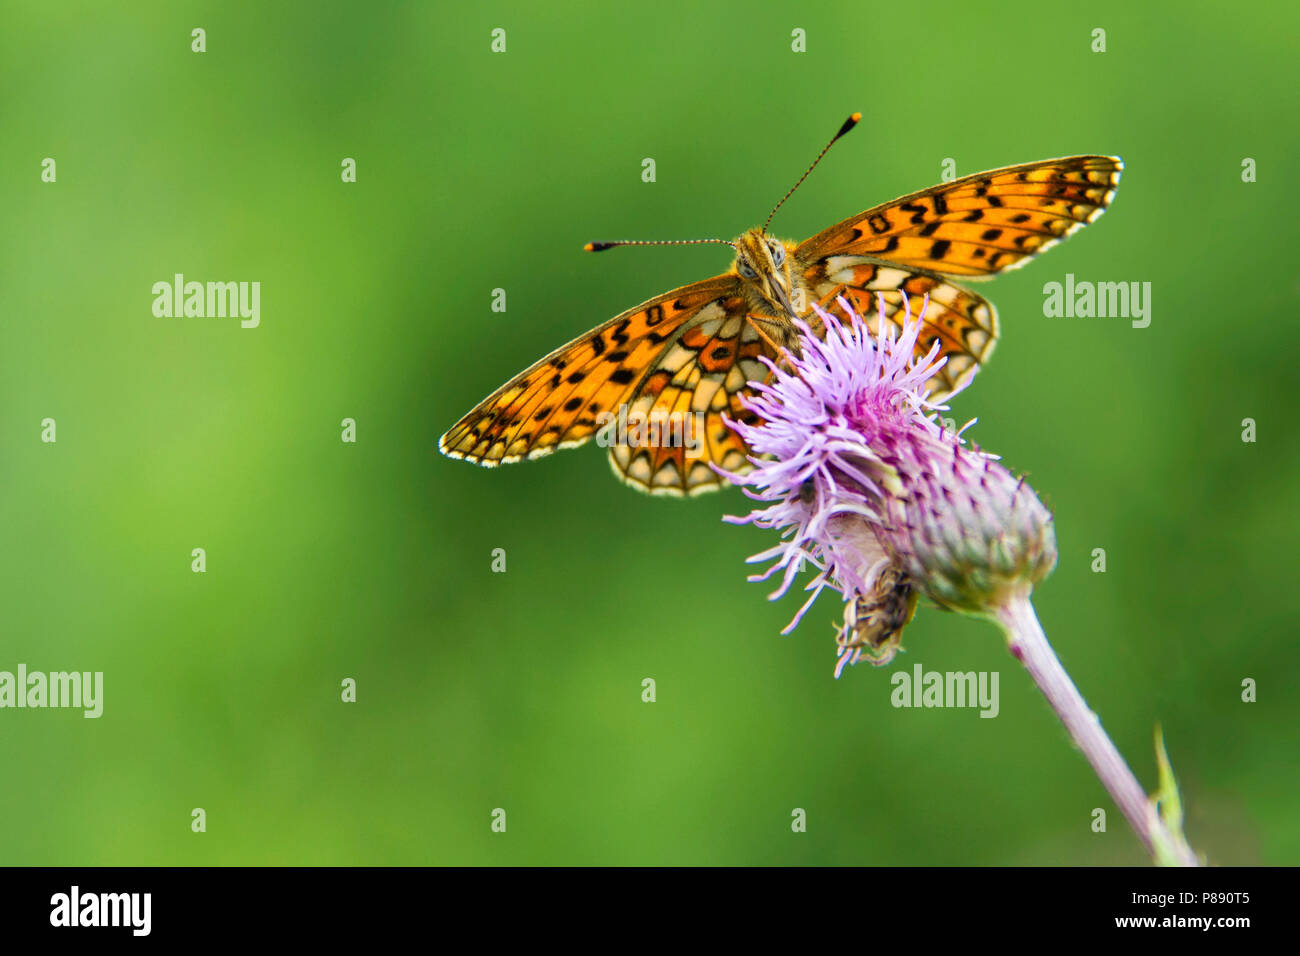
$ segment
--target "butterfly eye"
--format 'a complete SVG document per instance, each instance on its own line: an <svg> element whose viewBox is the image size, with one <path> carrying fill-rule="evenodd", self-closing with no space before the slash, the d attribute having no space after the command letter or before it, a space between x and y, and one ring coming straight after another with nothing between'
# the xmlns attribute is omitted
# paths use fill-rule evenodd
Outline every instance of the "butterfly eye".
<svg viewBox="0 0 1300 956"><path fill-rule="evenodd" d="M752 280L757 278L757 272L747 264L743 259L738 262L738 270L743 277Z"/></svg>
<svg viewBox="0 0 1300 956"><path fill-rule="evenodd" d="M785 248L779 243L772 243L770 247L773 259L775 265L779 266L783 263L785 256Z"/></svg>

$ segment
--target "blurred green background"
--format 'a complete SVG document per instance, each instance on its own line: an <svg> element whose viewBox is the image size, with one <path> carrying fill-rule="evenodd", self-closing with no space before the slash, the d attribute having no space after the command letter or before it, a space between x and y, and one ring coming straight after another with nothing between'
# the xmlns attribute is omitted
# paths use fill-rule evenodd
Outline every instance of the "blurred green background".
<svg viewBox="0 0 1300 956"><path fill-rule="evenodd" d="M1294 198L1299 14L1293 6L1094 3L1083 11L1019 4L490 4L138 3L117 11L9 0L0 37L0 484L2 669L103 670L106 712L0 710L0 864L1142 864L1138 843L991 626L921 607L894 667L1001 672L1001 714L891 708L889 671L858 667L832 680L834 600L823 599L792 637L779 637L799 598L770 605L743 562L771 538L719 520L746 507L738 491L683 502L645 498L617 483L595 447L490 472L437 454L437 436L490 390L563 341L657 292L724 270L729 258L716 247L581 253L589 238L736 235L760 221L849 111L866 117L777 217L776 233L801 238L866 207L936 183L949 156L960 174L1075 152L1120 153L1128 167L1111 213L1036 263L984 286L1004 320L998 354L953 410L1055 509L1062 562L1035 598L1046 632L1146 787L1155 787L1152 726L1161 721L1187 806L1189 839L1215 863L1297 864L1300 853L1295 477L1300 451L1284 400L1294 382L1300 283ZM153 317L151 285L178 272L197 280L261 281L261 324ZM1043 283L1077 279L1153 283L1153 322L1042 317ZM358 680L358 703L339 702L342 678ZM191 808L207 810L207 833L190 832ZM340 442L342 418L357 420L357 444ZM342 158L357 159L358 182L341 183ZM1089 830L1096 806L1109 811L1108 833ZM43 418L57 419L57 444L40 442ZM1258 183L1241 182L1242 158L1258 161ZM1242 679L1258 680L1258 703L1241 702ZM57 160L57 183L40 182L42 158ZM495 807L507 809L507 834L489 831ZM508 573L491 573L492 549L506 549ZM794 807L808 811L808 832L790 832ZM207 573L190 572L194 547L207 549ZM1089 571L1095 547L1107 549L1107 573ZM642 158L657 160L657 183L641 182ZM644 677L657 680L657 703L640 701ZM507 52L489 51L495 27L507 30ZM489 310L496 287L507 289L507 313ZM206 29L206 53L191 52L192 28ZM792 29L806 30L807 53L791 52ZM1107 52L1092 53L1092 29L1107 30ZM1240 440L1245 417L1257 420L1258 442Z"/></svg>

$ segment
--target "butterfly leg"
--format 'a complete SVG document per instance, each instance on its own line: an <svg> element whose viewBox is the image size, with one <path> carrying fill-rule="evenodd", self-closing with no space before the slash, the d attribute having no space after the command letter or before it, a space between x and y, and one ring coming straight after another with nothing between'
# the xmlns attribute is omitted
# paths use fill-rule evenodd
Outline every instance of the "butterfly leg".
<svg viewBox="0 0 1300 956"><path fill-rule="evenodd" d="M847 291L847 287L839 284L817 302L816 307L826 311L832 310L836 299ZM823 332L824 322L814 309L810 309L803 319L814 332L820 336Z"/></svg>
<svg viewBox="0 0 1300 956"><path fill-rule="evenodd" d="M820 299L817 305L824 310L840 296L847 291L847 286L843 285L838 285L830 292L825 296Z"/></svg>
<svg viewBox="0 0 1300 956"><path fill-rule="evenodd" d="M774 357L778 358L789 349L784 346L778 344L773 339L762 327L763 323L780 325L782 321L769 316L752 314L746 314L745 319L748 323L771 350Z"/></svg>

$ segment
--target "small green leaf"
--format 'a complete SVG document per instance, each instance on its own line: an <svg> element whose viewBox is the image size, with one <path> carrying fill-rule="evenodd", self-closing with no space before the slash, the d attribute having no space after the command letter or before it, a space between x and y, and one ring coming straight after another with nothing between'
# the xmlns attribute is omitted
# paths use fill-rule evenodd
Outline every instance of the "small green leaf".
<svg viewBox="0 0 1300 956"><path fill-rule="evenodd" d="M1158 786L1156 792L1150 796L1151 809L1161 822L1169 838L1169 843L1160 838L1160 829L1154 829L1156 836L1155 847L1156 863L1161 866L1181 866L1189 856L1194 857L1183 832L1184 818L1180 795L1164 743L1161 729L1158 723L1155 728L1155 745L1158 770Z"/></svg>

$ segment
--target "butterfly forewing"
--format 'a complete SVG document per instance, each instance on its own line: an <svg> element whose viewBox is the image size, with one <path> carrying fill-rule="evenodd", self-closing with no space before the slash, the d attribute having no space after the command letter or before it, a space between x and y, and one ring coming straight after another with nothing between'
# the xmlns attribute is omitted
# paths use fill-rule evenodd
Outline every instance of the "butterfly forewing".
<svg viewBox="0 0 1300 956"><path fill-rule="evenodd" d="M488 397L444 435L439 443L443 453L489 466L542 455L588 441L609 417L653 410L703 413L706 432L696 454L682 445L657 444L647 447L611 447L611 463L624 480L645 490L679 494L717 486L718 480L706 463L743 467L743 446L729 433L724 439L721 412L736 416L743 412L734 396L745 386L744 373L763 370L756 360L763 344L741 339L744 313L735 275L723 275L677 289L637 306L553 352Z"/></svg>
<svg viewBox="0 0 1300 956"><path fill-rule="evenodd" d="M980 278L1016 267L1098 217L1112 201L1123 165L1117 157L1079 156L1008 167L966 177L924 190L863 212L813 236L798 247L797 253L804 262L831 255L868 255L902 265L948 275Z"/></svg>

